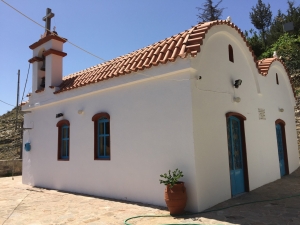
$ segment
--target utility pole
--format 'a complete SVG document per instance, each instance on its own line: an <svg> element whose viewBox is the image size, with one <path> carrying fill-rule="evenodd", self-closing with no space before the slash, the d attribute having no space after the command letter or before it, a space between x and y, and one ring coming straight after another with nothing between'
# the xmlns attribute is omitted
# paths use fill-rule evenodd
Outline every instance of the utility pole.
<svg viewBox="0 0 300 225"><path fill-rule="evenodd" d="M19 105L18 107L19 103L19 91L20 75L20 70L18 70L18 77L17 92L17 96L16 111L15 129L16 134L17 133L18 119L18 109ZM14 160L13 164L12 175L12 180L14 180L13 173L14 175L14 169L15 159L15 155L13 159ZM15 146L14 146L16 149L16 143L17 145L16 140L17 142L16 138L17 136L15 133Z"/></svg>
<svg viewBox="0 0 300 225"><path fill-rule="evenodd" d="M17 92L17 96L16 111L16 116L15 127L15 131L17 131L18 116L18 111L19 97L19 90L20 76L20 70L18 70L18 77Z"/></svg>

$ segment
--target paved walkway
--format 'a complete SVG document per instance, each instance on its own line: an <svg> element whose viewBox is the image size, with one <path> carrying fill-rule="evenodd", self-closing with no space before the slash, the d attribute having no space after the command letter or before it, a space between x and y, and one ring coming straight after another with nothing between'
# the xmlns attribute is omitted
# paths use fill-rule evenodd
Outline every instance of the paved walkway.
<svg viewBox="0 0 300 225"><path fill-rule="evenodd" d="M21 184L21 176L13 178L0 178L0 224L11 225L67 224L114 225L121 225L125 219L133 216L142 215L167 215L168 213L165 208L161 208L154 206L125 202L61 192L53 190L48 190L29 186ZM139 218L128 221L128 223L137 225L180 224L241 224L245 225L284 224L300 224L300 196L271 202L264 202L249 204L218 210L214 212L181 217ZM282 198L294 195L300 195L300 168L292 174L281 179L238 197L222 203L211 209L219 209L238 204L277 198Z"/></svg>

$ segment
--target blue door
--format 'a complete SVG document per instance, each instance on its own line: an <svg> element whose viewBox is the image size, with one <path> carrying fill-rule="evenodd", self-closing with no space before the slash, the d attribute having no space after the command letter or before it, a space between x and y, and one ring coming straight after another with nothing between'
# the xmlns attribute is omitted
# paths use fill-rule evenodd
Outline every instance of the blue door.
<svg viewBox="0 0 300 225"><path fill-rule="evenodd" d="M227 120L228 145L229 165L230 170L231 190L232 196L238 195L239 194L245 192L245 183L244 176L243 159L242 148L241 131L240 120L234 116L230 116Z"/></svg>
<svg viewBox="0 0 300 225"><path fill-rule="evenodd" d="M276 134L277 138L278 152L279 160L280 172L281 176L282 176L286 175L285 166L284 152L283 145L282 128L280 124L276 124Z"/></svg>

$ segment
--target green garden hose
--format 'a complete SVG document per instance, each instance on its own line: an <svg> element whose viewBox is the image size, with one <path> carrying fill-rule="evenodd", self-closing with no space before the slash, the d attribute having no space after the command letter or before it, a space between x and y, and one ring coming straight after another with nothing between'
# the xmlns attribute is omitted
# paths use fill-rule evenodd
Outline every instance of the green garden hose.
<svg viewBox="0 0 300 225"><path fill-rule="evenodd" d="M278 201L280 200L292 198L296 197L300 197L300 194L296 194L298 195L287 196L287 197L271 199L267 200L261 200L249 202L243 203L238 204L221 208L212 210L207 210L200 212L183 214L177 216L186 216L190 215L201 214L205 213L218 211L239 206L251 204L257 203L268 202ZM136 216L128 218L124 221L124 224L127 225L133 225L128 223L126 223L130 220L138 218L153 217L171 217L171 215L142 215L140 216ZM188 223L181 224L183 223L179 224L160 224L163 225L200 225L202 224Z"/></svg>

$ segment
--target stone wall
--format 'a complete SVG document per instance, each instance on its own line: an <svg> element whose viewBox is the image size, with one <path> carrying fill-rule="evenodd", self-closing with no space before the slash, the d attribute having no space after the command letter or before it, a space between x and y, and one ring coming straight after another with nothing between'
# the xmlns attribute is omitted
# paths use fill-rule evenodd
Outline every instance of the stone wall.
<svg viewBox="0 0 300 225"><path fill-rule="evenodd" d="M22 173L22 159L18 159L14 160L0 160L0 177L7 176L17 175L21 175Z"/></svg>
<svg viewBox="0 0 300 225"><path fill-rule="evenodd" d="M296 125L297 133L298 143L299 157L300 159L300 98L299 95L296 99L295 115Z"/></svg>

